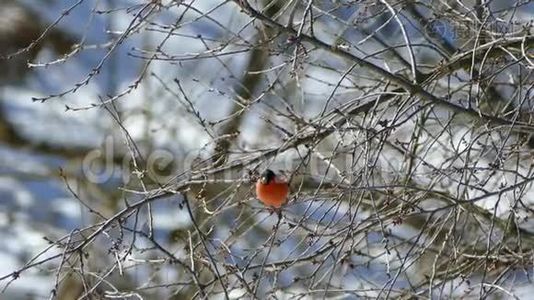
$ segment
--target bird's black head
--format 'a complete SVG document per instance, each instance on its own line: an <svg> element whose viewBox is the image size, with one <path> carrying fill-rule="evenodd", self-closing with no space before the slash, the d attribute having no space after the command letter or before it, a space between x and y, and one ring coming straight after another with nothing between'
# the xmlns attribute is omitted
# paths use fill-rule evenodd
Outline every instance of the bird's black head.
<svg viewBox="0 0 534 300"><path fill-rule="evenodd" d="M268 184L273 180L275 179L275 174L272 170L268 169L261 174L260 181L263 184Z"/></svg>

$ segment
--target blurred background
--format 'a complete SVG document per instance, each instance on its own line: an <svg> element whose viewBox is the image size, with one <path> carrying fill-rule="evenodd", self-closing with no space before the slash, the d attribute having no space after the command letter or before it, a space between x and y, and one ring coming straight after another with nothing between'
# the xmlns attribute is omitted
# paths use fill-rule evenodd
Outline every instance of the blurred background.
<svg viewBox="0 0 534 300"><path fill-rule="evenodd" d="M0 2L0 235L0 299L153 299L232 298L327 299L479 297L527 299L532 290L534 246L531 137L534 87L533 22L534 6L530 1L279 1L243 1L39 0L4 0ZM281 219L254 198L253 184L257 174L266 168L282 172L291 180L292 194ZM463 109L454 109L403 85L399 78ZM359 59L377 66L387 75L361 63Z"/></svg>

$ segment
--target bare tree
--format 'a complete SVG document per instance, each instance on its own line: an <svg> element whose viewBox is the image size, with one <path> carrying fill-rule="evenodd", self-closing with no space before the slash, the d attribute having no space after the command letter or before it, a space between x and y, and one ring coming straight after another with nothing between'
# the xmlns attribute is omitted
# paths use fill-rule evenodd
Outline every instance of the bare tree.
<svg viewBox="0 0 534 300"><path fill-rule="evenodd" d="M524 297L532 288L534 246L532 169L534 70L533 4L529 1L388 1L247 0L219 1L79 1L62 11L32 41L42 41L85 5L91 7L87 29L95 26L92 18L106 20L107 41L93 42L85 31L69 52L51 63L30 61L29 65L37 70L74 63L79 56L99 49L87 75L54 94L35 97L36 104L64 103L65 114L83 114L98 111L113 141L96 150L74 148L83 158L83 176L67 167L58 176L86 216L86 223L65 235L47 236L50 246L0 278L5 293L22 275L39 270L55 280L50 299L145 299L236 298L251 299L361 298ZM267 168L284 172L290 180L291 196L279 217L256 200L252 188L259 172ZM94 180L94 166L118 167L124 180L119 186ZM34 50L39 43L29 43L3 55L5 63ZM92 99L68 102L97 82L106 82ZM111 158L92 154L114 148ZM131 79L118 78L124 69Z"/></svg>

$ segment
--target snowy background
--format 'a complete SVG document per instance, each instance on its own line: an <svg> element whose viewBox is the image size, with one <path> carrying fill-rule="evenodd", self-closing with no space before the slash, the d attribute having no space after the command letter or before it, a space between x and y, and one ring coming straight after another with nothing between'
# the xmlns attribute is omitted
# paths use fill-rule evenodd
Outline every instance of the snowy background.
<svg viewBox="0 0 534 300"><path fill-rule="evenodd" d="M126 1L20 0L0 3L0 55L9 55L21 47L1 37L18 27L18 38L32 37L32 29L41 32L50 24L57 22L52 31L39 48L21 54L0 64L5 73L0 78L0 109L2 121L0 128L0 248L0 278L22 268L36 255L41 259L62 253L56 246L44 252L52 241L102 220L77 200L75 194L108 217L123 207L123 202L141 199L123 190L137 184L132 172L127 139L134 140L142 153L157 153L176 161L212 150L212 137L190 113L188 103L179 97L178 80L206 122L220 122L231 112L235 99L235 85L239 83L248 58L245 41L253 36L253 27L248 26L250 18L229 2L201 0L194 4L195 10L184 13L180 29L169 38L161 29L163 24L172 24L187 9L183 7L152 12L139 31L122 38L148 1ZM286 109L287 101L303 117L311 118L320 114L329 94L335 90L337 95L328 108L346 103L359 94L350 88L354 81L339 77L351 64L327 56L314 53L299 82L288 84L297 87L283 95L286 87L265 95L265 100L247 111L238 141L239 147L248 151L267 145L280 146L281 138L264 127L272 122L288 127L273 111ZM344 268L333 280L340 280L339 286L369 289L369 295L385 297L368 282L389 284L396 261L384 258L383 237L377 230L367 236L367 256L352 255L356 269ZM122 266L126 275L117 270L112 278L116 286L135 286L137 293L146 297L169 296L170 292L146 288L142 283L164 284L179 283L185 275L172 266L163 263L154 271L160 257L140 250L129 255ZM427 165L417 166L412 179L424 186L433 184L432 171L436 168L448 171L465 166L461 160L449 160L480 137L456 119L451 134L433 139L421 149ZM58 262L54 260L22 272L20 277L10 282L10 277L0 280L0 299L40 299L48 297L56 284L55 268ZM177 257L188 257L181 243L174 243L173 238L191 225L180 195L153 202L153 226L156 239L174 250ZM469 167L481 169L478 175L483 188L470 194L472 199L519 181L518 176L505 170L514 170L528 179L532 177L531 165L505 159L497 173L487 168L496 154L481 147L469 148L481 155ZM347 203L331 202L326 194L325 199L308 207L307 200L291 206L289 220L298 223L300 213L316 228L333 223L346 222L351 208ZM244 264L238 259L254 253L254 246L269 240L270 230L277 220L264 211L253 215L260 229L241 235L225 261L237 265ZM329 238L310 239L293 236L291 226L287 225L280 229L286 237L283 247L269 256L275 261L296 259L323 249ZM334 33L355 44L367 35L343 27L343 23L324 21L315 28L317 37L330 43L335 40ZM314 266L296 265L276 275L276 282L266 281L261 288L268 290L270 286L293 287L279 291L282 298L305 288L294 284L295 273L313 270ZM402 156L393 149L384 149L379 158L383 184L397 179L398 170L403 169ZM111 237L96 239L90 255L103 258L90 267L103 273L116 259L109 254L110 244L121 233L109 231ZM507 281L515 296L525 298L534 291L531 283L532 269L514 272ZM281 53L272 59L268 83L293 77L289 74L278 74L276 66L287 61L292 53L280 38L271 46ZM513 195L501 201L501 195L496 195L476 204L505 219L510 215L510 203L515 203ZM222 220L213 236L223 240L231 235L238 209L234 206L216 216ZM230 56L198 59L197 54L225 43L219 41L229 41L224 51L237 51ZM462 295L472 288L462 279L452 277L447 295ZM417 57L421 64L437 63L441 57L423 46L417 49ZM390 140L409 141L415 120L397 128ZM531 21L534 10L532 3L520 7L513 17L519 23ZM112 102L120 113L122 129L101 103L116 95L124 95ZM410 239L420 233L409 226L390 226L392 234ZM530 211L515 211L524 230L534 231ZM398 70L402 66L383 57L373 57L368 60L387 69ZM359 7L354 4L334 12L349 23ZM381 34L402 43L402 36L392 22ZM175 60L146 60L160 44L163 51ZM521 192L526 204L533 208L534 188L530 184ZM376 42L362 42L360 55L375 52ZM404 272L392 290L411 288ZM378 29L377 20L370 19L360 25L370 31ZM455 194L462 185L454 181L441 187ZM372 213L364 211L357 213L358 220L372 220ZM342 137L347 145L362 138L356 134ZM526 162L531 160L528 150L521 150L520 158ZM139 238L136 248L149 247L149 242ZM248 193L251 207L259 212L260 207ZM357 84L367 85L366 74L360 74ZM439 131L439 121L433 126L430 121L429 132ZM234 288L230 296L237 297L245 290ZM452 81L452 85L462 85L462 74ZM112 53L107 52L118 39L122 39ZM284 160L293 162L297 154L293 152ZM397 112L384 109L384 116L393 116ZM100 73L93 75L92 70L101 63ZM496 10L507 1L494 1ZM410 35L417 36L415 28L408 28ZM489 133L482 142L491 145ZM115 255L123 255L127 249L120 248ZM210 18L202 18L202 12L210 12ZM532 88L524 97L532 99ZM335 263L336 252L327 263ZM472 279L475 283L480 275L474 273ZM178 163L177 170L183 170L185 166ZM347 299L357 297L349 293ZM131 86L141 78L140 84Z"/></svg>

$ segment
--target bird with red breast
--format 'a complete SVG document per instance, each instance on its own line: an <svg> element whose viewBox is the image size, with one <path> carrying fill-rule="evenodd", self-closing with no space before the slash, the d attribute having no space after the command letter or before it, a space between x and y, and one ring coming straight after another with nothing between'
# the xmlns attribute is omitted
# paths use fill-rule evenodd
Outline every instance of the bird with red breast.
<svg viewBox="0 0 534 300"><path fill-rule="evenodd" d="M286 179L282 176L277 175L271 170L267 168L261 175L256 184L256 194L258 199L266 206L278 210L287 202L289 193L289 185Z"/></svg>

